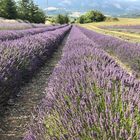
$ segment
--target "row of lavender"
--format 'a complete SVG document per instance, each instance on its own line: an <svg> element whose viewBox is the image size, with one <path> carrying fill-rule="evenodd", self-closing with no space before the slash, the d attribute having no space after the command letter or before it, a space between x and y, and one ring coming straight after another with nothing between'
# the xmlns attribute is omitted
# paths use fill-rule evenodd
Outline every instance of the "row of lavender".
<svg viewBox="0 0 140 140"><path fill-rule="evenodd" d="M52 54L54 49L56 48L70 28L70 26L66 26L66 27L58 29L54 31L46 32L35 35L24 37L23 38L10 41L5 41L0 44L0 103L4 101L4 99L10 96L8 95L14 93L16 89L20 86L21 82L25 80L31 76L36 71L38 67L42 65L48 57Z"/></svg>
<svg viewBox="0 0 140 140"><path fill-rule="evenodd" d="M115 31L126 32L131 33L135 33L139 34L140 32L140 25L115 25L111 26L102 26L99 28L105 29L114 30Z"/></svg>
<svg viewBox="0 0 140 140"><path fill-rule="evenodd" d="M0 31L0 41L4 41L17 39L28 35L32 35L45 32L48 31L52 31L59 28L62 28L68 25L58 25L56 26L52 26L41 28L35 28L23 30L4 30Z"/></svg>
<svg viewBox="0 0 140 140"><path fill-rule="evenodd" d="M140 25L115 25L111 26L101 26L101 28L110 29L140 29Z"/></svg>
<svg viewBox="0 0 140 140"><path fill-rule="evenodd" d="M44 24L39 24L27 23L21 22L23 23L18 22L20 23L16 22L8 22L7 20L7 22L4 20L1 21L0 19L0 30L19 30L24 29L35 28L39 28L46 27L46 25Z"/></svg>
<svg viewBox="0 0 140 140"><path fill-rule="evenodd" d="M99 50L97 45L86 37L77 27L73 27L71 31L66 45L63 51L63 55L58 65L54 70L45 93L46 93L46 97L43 100L40 106L36 109L37 115L33 117L30 127L29 132L25 137L24 140L52 140L56 139L67 140L76 140L111 139L115 140L122 139L140 139L140 83L133 77L128 74L116 64L116 63L107 53L100 49Z"/></svg>
<svg viewBox="0 0 140 140"><path fill-rule="evenodd" d="M135 72L139 75L140 71L140 44L133 43L122 40L111 36L105 35L89 30L85 29L86 28L79 27L80 30L89 38L100 46L98 47L101 48L105 50L112 55L118 57L122 62L126 64Z"/></svg>

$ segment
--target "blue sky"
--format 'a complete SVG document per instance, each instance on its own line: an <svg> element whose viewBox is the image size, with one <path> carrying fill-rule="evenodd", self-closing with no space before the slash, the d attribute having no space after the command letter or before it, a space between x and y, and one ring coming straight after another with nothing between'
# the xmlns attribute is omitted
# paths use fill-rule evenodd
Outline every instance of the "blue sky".
<svg viewBox="0 0 140 140"><path fill-rule="evenodd" d="M80 13L85 12L91 9L94 9L99 10L105 13L105 14L112 15L116 15L130 13L134 13L135 11L140 12L140 0L48 0L48 8L47 5L47 0L35 0L38 5L44 9L46 9L46 8L50 11L56 11L62 9L60 10L75 12Z"/></svg>

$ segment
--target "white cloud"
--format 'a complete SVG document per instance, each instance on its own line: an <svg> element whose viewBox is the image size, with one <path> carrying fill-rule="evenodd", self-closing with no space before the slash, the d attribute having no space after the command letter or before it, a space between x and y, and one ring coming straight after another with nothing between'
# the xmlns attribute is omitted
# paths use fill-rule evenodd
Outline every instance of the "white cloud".
<svg viewBox="0 0 140 140"><path fill-rule="evenodd" d="M60 1L57 3L52 2L52 4L47 8L44 10L53 11L59 11L64 10L69 12L70 14L71 12L71 16L75 17L79 17L80 15L80 11L87 11L91 9L101 10L105 14L123 14L123 13L132 11L132 12L136 10L140 10L140 0L53 0L56 1ZM39 0L35 0L37 1Z"/></svg>
<svg viewBox="0 0 140 140"><path fill-rule="evenodd" d="M83 14L80 12L73 12L68 16L72 17L76 17L77 18L81 16Z"/></svg>
<svg viewBox="0 0 140 140"><path fill-rule="evenodd" d="M121 5L119 3L115 3L113 4L116 8L121 9L122 9Z"/></svg>
<svg viewBox="0 0 140 140"><path fill-rule="evenodd" d="M52 11L56 11L60 9L56 7L49 7L44 9L45 10Z"/></svg>

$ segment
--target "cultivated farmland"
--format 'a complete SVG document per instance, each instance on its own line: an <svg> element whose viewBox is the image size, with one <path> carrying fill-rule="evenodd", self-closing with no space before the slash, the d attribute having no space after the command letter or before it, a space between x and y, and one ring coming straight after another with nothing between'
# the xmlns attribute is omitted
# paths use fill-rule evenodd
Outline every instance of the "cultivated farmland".
<svg viewBox="0 0 140 140"><path fill-rule="evenodd" d="M18 25L24 27L17 30L4 30L0 31L0 112L0 139L5 140L85 140L136 140L140 139L140 45L137 40L140 38L139 34L130 32L130 29L139 29L140 25L137 24L133 25L120 25L98 26L93 24L73 25L68 25L68 24L52 26L38 25L34 28L27 29L25 25ZM111 35L114 30L117 35ZM119 33L115 29L122 29ZM128 31L124 33L124 29Z"/></svg>

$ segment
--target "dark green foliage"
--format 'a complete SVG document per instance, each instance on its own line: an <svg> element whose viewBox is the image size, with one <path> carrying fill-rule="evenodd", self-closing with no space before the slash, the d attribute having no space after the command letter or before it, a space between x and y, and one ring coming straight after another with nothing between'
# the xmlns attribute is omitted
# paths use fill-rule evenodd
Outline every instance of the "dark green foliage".
<svg viewBox="0 0 140 140"><path fill-rule="evenodd" d="M75 17L73 20L73 17L70 21L71 25L72 24L76 23L77 19Z"/></svg>
<svg viewBox="0 0 140 140"><path fill-rule="evenodd" d="M82 24L85 23L98 22L104 21L105 19L105 17L101 12L97 11L90 11L86 13L86 14L79 17L78 22Z"/></svg>
<svg viewBox="0 0 140 140"><path fill-rule="evenodd" d="M59 14L60 15L57 15L55 19L55 23L64 24L70 23L69 22L69 17L67 15L63 15Z"/></svg>
<svg viewBox="0 0 140 140"><path fill-rule="evenodd" d="M29 20L29 13L30 15L29 9L30 7L29 0L20 0L18 3L18 16L20 19L24 19Z"/></svg>
<svg viewBox="0 0 140 140"><path fill-rule="evenodd" d="M0 17L3 17L9 19L16 19L17 15L17 14L16 7L17 9L15 1L11 0L0 0Z"/></svg>
<svg viewBox="0 0 140 140"><path fill-rule="evenodd" d="M79 17L78 22L82 24L85 23L85 16L83 15Z"/></svg>
<svg viewBox="0 0 140 140"><path fill-rule="evenodd" d="M44 13L38 6L34 4L33 0L19 0L16 6L16 2L13 0L0 0L0 17L6 18L9 19L18 19L27 20L34 23L44 23L46 19L46 17Z"/></svg>
<svg viewBox="0 0 140 140"><path fill-rule="evenodd" d="M41 9L40 10L38 6L34 4L33 0L21 0L18 4L18 17L23 20L25 20L25 19L31 22L38 23L43 23L45 22L45 18L46 18L44 13Z"/></svg>
<svg viewBox="0 0 140 140"><path fill-rule="evenodd" d="M118 18L110 17L106 17L105 21L111 22L114 21L119 21L119 19Z"/></svg>

